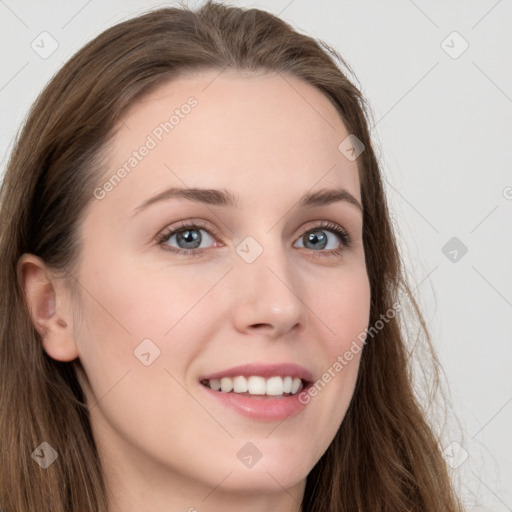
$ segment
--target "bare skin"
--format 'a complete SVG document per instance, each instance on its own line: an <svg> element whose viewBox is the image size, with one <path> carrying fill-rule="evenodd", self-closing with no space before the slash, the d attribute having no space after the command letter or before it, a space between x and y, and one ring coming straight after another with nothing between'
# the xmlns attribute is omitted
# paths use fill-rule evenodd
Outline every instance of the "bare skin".
<svg viewBox="0 0 512 512"><path fill-rule="evenodd" d="M294 363L305 367L318 380L368 325L370 296L362 239L362 211L348 199L309 208L297 204L304 194L340 188L361 202L357 163L341 154L337 146L349 135L336 109L319 90L294 77L275 74L203 71L183 76L158 88L128 111L109 149L102 187L151 136L155 144L120 181L93 196L79 231L84 245L76 278L81 285L79 304L73 302L63 279L56 279L39 258L27 254L19 261L25 290L47 354L63 362L79 358L86 372L80 376L91 412L92 425L105 470L112 512L245 511L299 511L307 476L331 442L344 417L354 390L361 354L357 354L299 413L281 421L265 421L244 416L208 396L199 377L245 363ZM177 196L136 211L146 200L171 187L227 190L237 199L238 206L212 205ZM202 242L192 255L183 252L183 239L174 234L159 244L155 239L169 227L182 227L201 222L192 234ZM262 458L249 468L236 455L249 441L257 447ZM154 130L180 108L179 122L167 133ZM263 250L250 264L236 248L252 237L246 252ZM343 228L351 236L350 246L326 223ZM151 340L144 352L147 365L134 355L143 340ZM327 243L313 245L305 234L314 232ZM181 108L191 96L198 102L192 109Z"/></svg>

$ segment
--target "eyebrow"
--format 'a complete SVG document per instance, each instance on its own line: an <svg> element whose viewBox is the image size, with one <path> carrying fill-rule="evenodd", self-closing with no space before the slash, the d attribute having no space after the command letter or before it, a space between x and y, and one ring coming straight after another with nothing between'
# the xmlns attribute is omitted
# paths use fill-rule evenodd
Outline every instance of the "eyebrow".
<svg viewBox="0 0 512 512"><path fill-rule="evenodd" d="M171 188L163 191L155 196L148 199L129 213L129 217L132 217L156 203L176 198L180 198L209 205L235 208L239 208L239 201L232 193L224 189L182 188ZM342 188L324 189L316 192L304 194L297 203L300 208L308 208L324 206L339 202L346 202L355 206L363 213L363 209L361 203L349 192L345 189Z"/></svg>

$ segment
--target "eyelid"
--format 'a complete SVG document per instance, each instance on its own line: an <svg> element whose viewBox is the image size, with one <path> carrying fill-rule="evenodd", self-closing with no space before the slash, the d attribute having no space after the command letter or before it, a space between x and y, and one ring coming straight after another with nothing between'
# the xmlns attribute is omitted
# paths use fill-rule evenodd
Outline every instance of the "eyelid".
<svg viewBox="0 0 512 512"><path fill-rule="evenodd" d="M318 251L309 250L315 257L320 256L330 256L339 253L346 248L351 247L352 243L352 238L349 232L338 224L330 221L322 220L324 221L311 221L304 226L297 232L294 244L304 235L317 229L319 230L324 229L332 232L341 239L341 248L325 251L322 250ZM223 245L222 238L219 232L213 225L206 221L198 219L187 219L168 226L155 237L157 245L163 245L170 237L183 230L198 228L206 231ZM165 250L183 255L190 255L199 256L209 249L186 249L178 248L167 245Z"/></svg>
<svg viewBox="0 0 512 512"><path fill-rule="evenodd" d="M170 225L163 229L156 237L156 241L158 244L162 244L172 236L182 230L189 228L199 228L209 232L215 239L223 239L219 231L212 225L206 221L199 219L186 219ZM195 252L202 251L205 249L196 249L190 250L177 248L176 251L186 251Z"/></svg>
<svg viewBox="0 0 512 512"><path fill-rule="evenodd" d="M318 221L311 221L308 223L306 228L302 227L299 232L298 238L302 237L307 233L316 230L320 230L324 229L332 232L336 234L341 240L344 245L348 247L352 245L353 241L352 237L349 231L337 223L331 221L323 220Z"/></svg>

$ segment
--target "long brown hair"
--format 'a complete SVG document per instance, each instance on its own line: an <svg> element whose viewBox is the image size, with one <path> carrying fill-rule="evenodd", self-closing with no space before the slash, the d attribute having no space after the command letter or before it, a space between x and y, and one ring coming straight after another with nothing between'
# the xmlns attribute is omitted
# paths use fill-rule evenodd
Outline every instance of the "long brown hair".
<svg viewBox="0 0 512 512"><path fill-rule="evenodd" d="M81 252L76 230L102 176L102 153L126 109L148 91L190 69L264 70L294 75L318 88L334 103L348 131L363 142L366 149L358 159L364 215L363 240L371 291L370 327L402 297L412 306L428 350L432 349L427 329L407 282L392 229L379 168L369 131L369 108L357 87L349 80L350 68L332 47L301 34L275 16L261 10L230 7L208 1L195 12L185 7L159 9L111 27L85 46L63 66L37 99L15 144L1 188L0 271L1 300L0 371L0 506L7 512L80 512L109 510L103 474L90 425L87 407L76 375L77 360L67 364L53 360L44 352L40 336L33 326L17 271L19 256L31 252L64 277L73 275ZM406 335L398 317L392 317L365 345L354 395L343 422L331 445L308 475L302 507L303 512L460 511L439 446L439 440L425 418L425 413L413 387ZM58 448L59 458L44 471L30 456L43 440ZM432 351L432 383L439 382L438 362Z"/></svg>

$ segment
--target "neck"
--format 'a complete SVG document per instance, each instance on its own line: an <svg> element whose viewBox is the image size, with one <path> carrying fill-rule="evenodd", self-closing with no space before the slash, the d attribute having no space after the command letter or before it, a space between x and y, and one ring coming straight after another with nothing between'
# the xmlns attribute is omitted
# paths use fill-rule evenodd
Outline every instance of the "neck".
<svg viewBox="0 0 512 512"><path fill-rule="evenodd" d="M305 486L305 479L289 489L282 488L270 474L266 474L268 485L263 489L254 489L249 483L245 489L237 482L237 476L234 471L225 475L218 475L218 482L213 484L193 480L168 470L147 472L142 465L118 461L114 464L104 464L110 506L107 512L138 512L142 510L150 510L154 512L222 512L266 512L270 510L278 512L300 512Z"/></svg>
<svg viewBox="0 0 512 512"><path fill-rule="evenodd" d="M145 509L154 512L227 512L266 512L270 510L278 512L301 512L301 505L305 489L306 478L290 487L285 487L269 472L255 467L248 469L235 465L222 471L207 473L201 480L192 468L188 468L186 460L176 468L171 467L163 461L150 457L135 446L119 438L115 440L101 435L101 429L96 429L95 438L103 470L109 502L108 512L138 512Z"/></svg>

